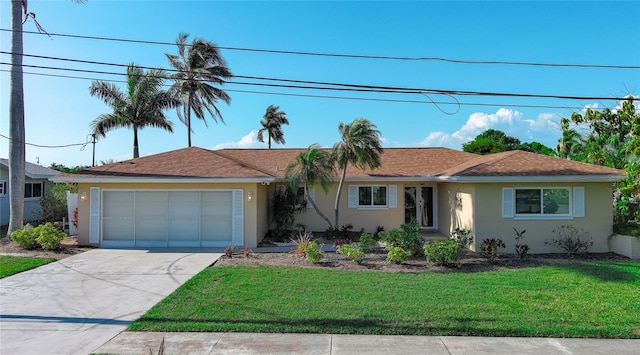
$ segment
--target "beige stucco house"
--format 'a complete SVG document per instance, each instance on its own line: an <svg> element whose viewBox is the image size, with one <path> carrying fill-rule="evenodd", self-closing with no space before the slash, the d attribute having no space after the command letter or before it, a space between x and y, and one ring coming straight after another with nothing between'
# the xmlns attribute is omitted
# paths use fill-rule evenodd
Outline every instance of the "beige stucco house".
<svg viewBox="0 0 640 355"><path fill-rule="evenodd" d="M544 244L545 239L556 237L552 230L564 225L571 225L589 232L594 241L592 252L608 252L607 238L612 232L612 183L626 177L623 171L520 151L513 151L483 156L442 148L387 148L382 155L380 168L373 170L348 169L340 206L340 224L352 223L355 230L375 231L377 227L394 228L415 218L425 231L446 235L456 228L470 229L479 241L488 238L500 238L507 243L507 250L513 250L514 238L513 228L526 229L525 242L530 245L532 254L557 251ZM220 247L231 245L254 247L264 238L270 227L270 201L278 186L283 186L285 169L303 149L235 149L209 150L192 147L87 169L77 174L61 174L51 179L55 182L76 182L79 189L79 243L107 247ZM323 231L329 226L310 208L298 215L298 221L312 231ZM335 189L326 193L320 189L310 192L325 215L333 216Z"/></svg>

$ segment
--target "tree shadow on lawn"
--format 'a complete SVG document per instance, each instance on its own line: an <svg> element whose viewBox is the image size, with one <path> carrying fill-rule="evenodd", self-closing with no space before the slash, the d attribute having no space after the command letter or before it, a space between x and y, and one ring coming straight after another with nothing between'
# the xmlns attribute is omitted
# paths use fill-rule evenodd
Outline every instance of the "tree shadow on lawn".
<svg viewBox="0 0 640 355"><path fill-rule="evenodd" d="M557 265L558 268L565 269L597 279L601 281L632 283L640 281L640 264L636 263L614 262L601 263L576 263L560 265Z"/></svg>
<svg viewBox="0 0 640 355"><path fill-rule="evenodd" d="M521 319L510 322L504 320L488 318L455 317L444 321L439 321L440 325L434 325L427 317L422 325L403 325L396 321L383 321L363 318L357 319L341 319L327 318L292 320L249 320L227 319L190 319L146 318L142 317L127 330L132 331L177 331L210 332L214 331L233 332L290 333L351 334L412 335L451 336L533 337L548 337L628 338L639 337L629 333L626 337L619 333L603 333L601 329L594 328L576 327L548 329L541 324L542 329L534 325L523 326ZM503 323L501 330L495 325Z"/></svg>

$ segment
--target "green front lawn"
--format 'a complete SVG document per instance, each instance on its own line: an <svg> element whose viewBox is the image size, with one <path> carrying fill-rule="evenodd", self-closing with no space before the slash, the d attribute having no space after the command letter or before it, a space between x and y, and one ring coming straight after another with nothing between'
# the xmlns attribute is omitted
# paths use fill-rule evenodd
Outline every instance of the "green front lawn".
<svg viewBox="0 0 640 355"><path fill-rule="evenodd" d="M51 262L57 260L53 258L44 258L24 257L6 256L2 255L4 256L0 256L0 278L2 278L16 274L27 270L32 269Z"/></svg>
<svg viewBox="0 0 640 355"><path fill-rule="evenodd" d="M232 266L208 268L194 277L131 325L129 330L162 331L215 331L383 334L578 337L611 338L640 338L640 262L585 262L568 265L475 273L396 273L349 271L309 268Z"/></svg>

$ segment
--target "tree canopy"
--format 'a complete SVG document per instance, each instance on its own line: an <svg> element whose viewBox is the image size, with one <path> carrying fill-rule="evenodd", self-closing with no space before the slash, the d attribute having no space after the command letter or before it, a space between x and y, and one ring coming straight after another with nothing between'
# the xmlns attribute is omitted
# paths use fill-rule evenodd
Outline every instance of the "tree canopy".
<svg viewBox="0 0 640 355"><path fill-rule="evenodd" d="M514 150L521 150L552 156L556 155L555 151L551 148L544 145L538 142L527 142L523 143L517 138L507 135L503 131L492 129L488 129L476 136L474 140L463 144L463 151L483 155Z"/></svg>

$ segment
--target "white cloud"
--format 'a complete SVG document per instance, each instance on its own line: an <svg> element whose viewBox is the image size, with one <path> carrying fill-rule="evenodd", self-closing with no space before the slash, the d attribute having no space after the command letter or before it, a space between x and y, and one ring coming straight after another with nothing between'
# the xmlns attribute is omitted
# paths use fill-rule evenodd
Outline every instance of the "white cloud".
<svg viewBox="0 0 640 355"><path fill-rule="evenodd" d="M510 109L500 108L497 112L491 114L479 112L471 114L463 126L457 131L450 133L440 131L432 132L417 145L422 146L440 146L461 149L462 144L472 140L479 134L488 129L494 129L504 131L507 135L516 137L525 142L538 141L549 146L555 146L557 140L559 136L559 126L555 114L551 113L543 113L534 118L523 118L523 113Z"/></svg>
<svg viewBox="0 0 640 355"><path fill-rule="evenodd" d="M581 115L583 115L586 113L587 109L598 110L599 108L599 104L597 103L592 103L594 104L589 104L585 105L581 111Z"/></svg>
<svg viewBox="0 0 640 355"><path fill-rule="evenodd" d="M212 149L217 150L215 149L232 148L257 148L262 143L257 140L257 136L258 130L252 130L246 135L242 137L239 141L233 142L225 142L215 145Z"/></svg>

